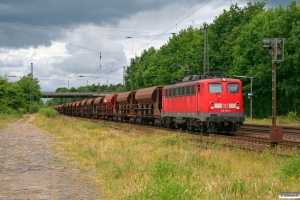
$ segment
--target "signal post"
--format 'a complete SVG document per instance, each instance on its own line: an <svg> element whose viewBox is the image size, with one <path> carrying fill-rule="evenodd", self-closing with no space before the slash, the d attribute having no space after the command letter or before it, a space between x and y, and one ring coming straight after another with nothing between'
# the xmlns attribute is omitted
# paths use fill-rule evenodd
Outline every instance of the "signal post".
<svg viewBox="0 0 300 200"><path fill-rule="evenodd" d="M276 123L276 65L284 60L284 38L277 38L263 37L261 40L261 46L267 50L270 55L271 53L272 59L272 125L270 128L270 141L272 146L276 146L278 143L282 142L282 127L277 126Z"/></svg>

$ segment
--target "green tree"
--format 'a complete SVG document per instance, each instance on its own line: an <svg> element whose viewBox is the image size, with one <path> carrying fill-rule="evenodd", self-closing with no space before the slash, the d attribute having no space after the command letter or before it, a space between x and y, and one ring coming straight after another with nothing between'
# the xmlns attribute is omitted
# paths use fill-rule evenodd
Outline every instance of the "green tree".
<svg viewBox="0 0 300 200"><path fill-rule="evenodd" d="M22 95L21 89L19 85L13 82L8 82L7 78L5 77L0 77L0 107L1 113L5 114L9 114L14 112L19 111L23 113L25 111L21 108L25 106L25 102L23 98L23 93Z"/></svg>
<svg viewBox="0 0 300 200"><path fill-rule="evenodd" d="M23 98L25 99L25 103L24 108L25 109L28 111L30 111L30 107L34 105L35 109L35 112L37 108L36 107L40 104L41 104L40 98L42 97L42 94L41 94L39 82L37 78L30 78L31 76L31 74L27 74L29 75L27 76L22 77L19 81L15 82L20 86L20 89L22 93ZM32 93L31 92L32 89ZM30 95L32 94L32 96Z"/></svg>

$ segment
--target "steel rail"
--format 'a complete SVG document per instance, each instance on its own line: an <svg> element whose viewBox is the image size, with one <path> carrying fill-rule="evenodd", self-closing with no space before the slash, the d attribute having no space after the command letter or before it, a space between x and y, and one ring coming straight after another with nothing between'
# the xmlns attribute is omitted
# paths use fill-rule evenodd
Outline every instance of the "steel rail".
<svg viewBox="0 0 300 200"><path fill-rule="evenodd" d="M237 130L242 132L245 131L252 132L269 133L270 131L270 126L272 125L267 125L249 124L244 124ZM281 126L283 127L283 134L290 135L299 135L300 137L300 127L285 126Z"/></svg>

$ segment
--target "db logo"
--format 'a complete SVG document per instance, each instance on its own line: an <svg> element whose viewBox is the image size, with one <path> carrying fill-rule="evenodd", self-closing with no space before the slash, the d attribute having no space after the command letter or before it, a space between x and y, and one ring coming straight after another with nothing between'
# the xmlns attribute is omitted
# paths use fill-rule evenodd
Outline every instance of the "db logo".
<svg viewBox="0 0 300 200"><path fill-rule="evenodd" d="M228 104L223 104L223 108L229 108L229 104L227 103Z"/></svg>

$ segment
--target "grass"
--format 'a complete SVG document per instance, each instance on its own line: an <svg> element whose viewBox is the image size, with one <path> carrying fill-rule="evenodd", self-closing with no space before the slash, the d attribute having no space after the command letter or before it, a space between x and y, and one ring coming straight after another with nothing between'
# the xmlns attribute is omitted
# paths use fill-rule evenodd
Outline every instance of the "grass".
<svg viewBox="0 0 300 200"><path fill-rule="evenodd" d="M6 115L0 114L0 130L4 128L4 126L5 128L7 124L12 123L16 121L22 117L19 115Z"/></svg>
<svg viewBox="0 0 300 200"><path fill-rule="evenodd" d="M300 120L298 119L294 119L290 117L286 116L277 116L276 119L276 125L281 126L300 126ZM245 120L245 123L250 124L257 124L268 125L272 125L272 118L258 119L251 119L247 117Z"/></svg>
<svg viewBox="0 0 300 200"><path fill-rule="evenodd" d="M53 118L48 118L37 113L34 124L48 131L59 140L54 150L62 153L71 161L79 161L77 166L82 172L93 171L91 179L99 188L105 199L277 199L280 192L300 192L299 158L289 158L272 155L267 151L263 153L245 151L238 148L229 149L221 145L200 144L190 139L188 134L179 132L175 134L164 131L137 130L128 126L121 127L96 123L87 122L60 116Z"/></svg>

